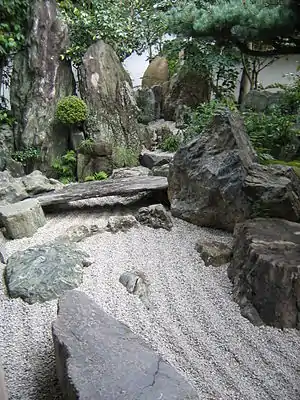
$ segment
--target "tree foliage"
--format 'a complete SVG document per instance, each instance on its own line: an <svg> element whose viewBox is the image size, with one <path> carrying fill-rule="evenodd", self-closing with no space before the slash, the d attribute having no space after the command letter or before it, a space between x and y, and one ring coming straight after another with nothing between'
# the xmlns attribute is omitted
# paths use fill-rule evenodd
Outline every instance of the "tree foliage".
<svg viewBox="0 0 300 400"><path fill-rule="evenodd" d="M187 1L174 8L170 14L169 23L169 27L171 32L189 37L198 38L212 38L223 44L230 43L236 46L244 53L254 56L269 56L277 54L281 54L300 53L300 44L299 31L300 25L299 0L214 0L210 1L204 0L197 0L193 1ZM263 42L265 47L262 51L250 47L248 43Z"/></svg>

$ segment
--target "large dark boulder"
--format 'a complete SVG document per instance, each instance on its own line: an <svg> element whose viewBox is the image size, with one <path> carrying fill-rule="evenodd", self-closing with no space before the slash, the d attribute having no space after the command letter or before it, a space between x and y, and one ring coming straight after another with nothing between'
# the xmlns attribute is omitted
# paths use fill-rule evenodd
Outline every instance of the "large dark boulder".
<svg viewBox="0 0 300 400"><path fill-rule="evenodd" d="M28 147L37 147L42 148L42 168L45 170L49 169L54 158L63 154L68 149L69 133L67 129L54 124L55 111L58 100L75 92L75 85L70 62L61 59L61 54L63 54L69 45L67 26L58 18L56 0L35 0L30 3L30 17L28 23L28 31L26 39L27 44L24 50L14 56L12 80L10 89L11 105L13 114L16 119L15 140L17 148Z"/></svg>
<svg viewBox="0 0 300 400"><path fill-rule="evenodd" d="M52 327L58 378L64 394L64 399L93 400L121 400L138 399L145 400L162 399L169 400L198 399L197 394L179 373L150 348L144 340L130 331L128 327L105 313L95 302L82 292L76 291L69 291L59 300L58 311L58 316Z"/></svg>
<svg viewBox="0 0 300 400"><path fill-rule="evenodd" d="M257 218L237 225L234 232L233 258L228 269L228 275L233 284L233 297L240 304L243 315L251 319L257 313L262 321L266 324L281 328L300 328L300 224L280 219L269 219ZM249 316L249 304L254 308Z"/></svg>
<svg viewBox="0 0 300 400"><path fill-rule="evenodd" d="M300 220L300 179L292 168L276 166L272 167L263 166L256 163L256 155L252 147L246 132L242 118L238 115L226 111L216 116L208 128L202 132L200 136L178 150L171 164L168 178L169 186L168 192L173 215L198 225L233 231L235 224L250 218L261 216L276 217L296 221Z"/></svg>

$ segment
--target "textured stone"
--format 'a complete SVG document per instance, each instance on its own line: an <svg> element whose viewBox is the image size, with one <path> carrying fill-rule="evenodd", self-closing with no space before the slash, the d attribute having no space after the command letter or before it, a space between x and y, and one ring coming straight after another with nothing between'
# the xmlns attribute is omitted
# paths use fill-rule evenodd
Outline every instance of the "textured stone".
<svg viewBox="0 0 300 400"><path fill-rule="evenodd" d="M152 173L150 169L142 166L137 166L139 167L125 168L121 168L113 170L113 172L111 176L112 179L122 179L131 177L144 176L148 176L152 175Z"/></svg>
<svg viewBox="0 0 300 400"><path fill-rule="evenodd" d="M69 291L59 300L58 311L58 316L52 327L58 377L65 399L92 400L113 400L132 399L151 400L155 399L176 400L198 400L198 395L179 373L150 348L144 340L130 331L128 327L107 314L91 299L86 295L78 291Z"/></svg>
<svg viewBox="0 0 300 400"><path fill-rule="evenodd" d="M35 170L30 174L23 177L22 180L26 190L30 195L34 195L46 192L50 192L61 187L59 184L53 184L41 171L37 170Z"/></svg>
<svg viewBox="0 0 300 400"><path fill-rule="evenodd" d="M26 191L25 187L20 179L14 179L8 171L4 171L0 173L0 206L17 202L22 200L28 197L28 193Z"/></svg>
<svg viewBox="0 0 300 400"><path fill-rule="evenodd" d="M65 153L68 148L69 140L69 132L67 128L54 123L56 104L60 98L74 94L75 90L75 85L70 62L65 60L61 60L61 56L66 50L69 45L67 27L57 16L57 6L55 0L35 0L30 2L30 19L28 23L29 29L26 39L27 44L22 51L14 56L12 80L10 90L10 95L12 111L17 123L15 131L15 140L17 149L24 147L42 147L41 169L51 170L51 163L57 157Z"/></svg>
<svg viewBox="0 0 300 400"><path fill-rule="evenodd" d="M35 199L26 199L24 200L13 204L0 207L0 222L5 228L7 237L13 239L19 239L25 237L31 237L36 232L38 228L46 224L46 220L43 211L39 202Z"/></svg>
<svg viewBox="0 0 300 400"><path fill-rule="evenodd" d="M139 298L149 310L150 309L149 292L149 282L144 273L140 271L126 271L119 277L119 281L126 289L128 293L138 296Z"/></svg>
<svg viewBox="0 0 300 400"><path fill-rule="evenodd" d="M196 243L196 250L200 253L201 257L207 266L208 265L219 266L228 263L231 259L232 247L224 243L219 241L213 240L207 241L201 240Z"/></svg>
<svg viewBox="0 0 300 400"><path fill-rule="evenodd" d="M169 173L170 165L168 164L163 164L165 165L157 166L153 167L151 171L152 171L153 175L153 176L157 176L168 177Z"/></svg>
<svg viewBox="0 0 300 400"><path fill-rule="evenodd" d="M300 224L280 219L271 219L257 218L237 225L234 232L233 257L228 269L228 275L233 284L233 297L240 304L242 314L253 322L259 325L260 319L266 324L281 328L295 328L300 329L300 267L299 263L300 257ZM249 304L253 306L249 314ZM253 314L253 310L258 314L259 318Z"/></svg>
<svg viewBox="0 0 300 400"><path fill-rule="evenodd" d="M22 163L15 160L10 157L8 157L7 159L6 157L6 162L5 169L9 171L12 177L17 178L17 177L21 177L25 175L24 167Z"/></svg>
<svg viewBox="0 0 300 400"><path fill-rule="evenodd" d="M66 242L79 242L88 237L99 232L100 231L97 225L88 226L84 225L77 225L69 228L67 230L63 235L59 235L55 240L55 242L59 243Z"/></svg>
<svg viewBox="0 0 300 400"><path fill-rule="evenodd" d="M157 56L154 60L153 59L147 68L143 76L142 81L142 87L145 88L150 88L156 85L161 85L169 81L169 73L168 62L166 58L165 57L161 57Z"/></svg>
<svg viewBox="0 0 300 400"><path fill-rule="evenodd" d="M146 225L151 227L155 229L162 228L170 231L173 225L172 219L169 212L166 210L162 204L155 204L147 207L143 207L139 209L136 218L140 224Z"/></svg>
<svg viewBox="0 0 300 400"><path fill-rule="evenodd" d="M174 156L174 153L168 152L159 151L155 151L143 150L143 151L140 156L140 161L141 165L150 169L151 169L155 166L160 166L165 164L169 164L172 160Z"/></svg>
<svg viewBox="0 0 300 400"><path fill-rule="evenodd" d="M101 140L110 143L115 147L122 147L136 151L140 151L143 144L147 145L149 141L147 130L139 125L137 121L138 111L130 77L123 67L112 47L106 44L102 41L99 41L90 46L83 58L83 62L80 71L80 78L79 83L81 95L88 105L89 111L89 117L86 125L86 129L90 137L97 141Z"/></svg>
<svg viewBox="0 0 300 400"><path fill-rule="evenodd" d="M119 231L125 232L134 227L138 225L138 223L135 217L131 215L126 215L128 216L113 216L109 217L107 225L107 230L113 233L115 233Z"/></svg>
<svg viewBox="0 0 300 400"><path fill-rule="evenodd" d="M242 118L237 114L225 112L216 116L209 127L199 136L186 145L178 149L171 164L168 178L169 186L168 191L172 214L176 216L198 225L233 231L235 224L254 217L261 216L278 217L298 221L300 217L300 179L290 167L261 166L255 162L257 158L247 135Z"/></svg>
<svg viewBox="0 0 300 400"><path fill-rule="evenodd" d="M51 243L46 245L41 245L17 252L8 258L5 273L5 279L8 291L10 297L15 298L21 297L25 302L32 304L38 302L45 302L57 298L66 291L77 287L82 283L83 267L87 266L91 263L86 253L79 251L69 243L63 244Z"/></svg>
<svg viewBox="0 0 300 400"><path fill-rule="evenodd" d="M144 124L148 124L150 122L155 120L156 119L155 108L155 96L152 89L150 88L139 88L136 92L135 97L136 95L136 99L137 105L139 109L138 121Z"/></svg>
<svg viewBox="0 0 300 400"><path fill-rule="evenodd" d="M280 91L276 92L272 92L265 90L250 90L246 95L241 106L241 110L244 111L248 110L252 110L256 112L263 112L279 104L284 93Z"/></svg>

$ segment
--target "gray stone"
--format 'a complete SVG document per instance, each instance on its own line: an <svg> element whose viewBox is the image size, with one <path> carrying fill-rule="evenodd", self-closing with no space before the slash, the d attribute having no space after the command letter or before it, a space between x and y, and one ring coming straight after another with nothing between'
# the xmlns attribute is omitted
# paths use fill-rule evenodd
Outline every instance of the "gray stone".
<svg viewBox="0 0 300 400"><path fill-rule="evenodd" d="M14 135L12 127L7 124L1 124L0 127L0 151L5 153L6 156L10 155L13 153L14 149Z"/></svg>
<svg viewBox="0 0 300 400"><path fill-rule="evenodd" d="M215 240L199 240L196 244L196 250L200 253L202 258L206 265L218 266L229 263L231 259L232 247L222 242Z"/></svg>
<svg viewBox="0 0 300 400"><path fill-rule="evenodd" d="M165 121L164 119L160 119L160 120L155 121L148 124L148 128L152 133L152 137L153 143L152 150L159 148L160 148L161 144L168 138L173 136L177 136L179 134L179 130L175 127L175 122L171 121Z"/></svg>
<svg viewBox="0 0 300 400"><path fill-rule="evenodd" d="M157 166L153 167L151 171L152 171L153 175L153 176L157 176L168 177L169 173L170 165L168 164L163 164L165 165Z"/></svg>
<svg viewBox="0 0 300 400"><path fill-rule="evenodd" d="M29 28L24 49L14 56L12 79L10 89L10 96L12 111L17 123L15 130L15 140L17 149L24 147L40 147L42 152L41 163L42 170L51 170L51 165L55 158L65 153L68 148L69 140L69 129L54 123L55 112L58 99L75 93L75 85L70 62L66 60L61 60L61 56L69 46L67 27L57 16L57 5L55 0L35 0L30 2L29 19L28 24Z"/></svg>
<svg viewBox="0 0 300 400"><path fill-rule="evenodd" d="M261 91L257 90L250 90L246 95L241 106L241 111L251 110L257 112L263 112L269 110L273 107L279 104L281 100L283 95L283 91L272 92L265 90Z"/></svg>
<svg viewBox="0 0 300 400"><path fill-rule="evenodd" d="M143 144L147 145L149 141L147 130L141 128L137 121L138 115L138 111L130 77L123 67L113 48L102 41L98 41L89 47L83 58L83 62L80 71L80 77L79 84L81 95L88 105L89 111L89 116L86 125L86 130L91 138L97 141L102 140L112 144L114 148L119 147L130 149L139 152Z"/></svg>
<svg viewBox="0 0 300 400"><path fill-rule="evenodd" d="M155 166L160 166L165 164L169 164L172 160L174 156L174 153L168 152L159 151L155 151L143 150L143 151L140 156L140 164L145 167L151 169Z"/></svg>
<svg viewBox="0 0 300 400"><path fill-rule="evenodd" d="M138 296L144 304L148 310L150 309L149 292L149 282L144 273L140 271L126 271L119 277L119 281L126 289L128 293Z"/></svg>
<svg viewBox="0 0 300 400"><path fill-rule="evenodd" d="M30 174L23 177L22 180L27 192L31 195L34 195L46 192L50 192L61 187L59 184L53 184L41 171L37 170L35 170Z"/></svg>
<svg viewBox="0 0 300 400"><path fill-rule="evenodd" d="M5 380L5 376L3 368L1 364L0 365L0 399L3 400L8 400L8 395Z"/></svg>
<svg viewBox="0 0 300 400"><path fill-rule="evenodd" d="M148 176L152 175L152 173L150 169L142 166L138 166L138 167L114 169L112 174L111 177L113 179L122 179L131 177L144 176Z"/></svg>
<svg viewBox="0 0 300 400"><path fill-rule="evenodd" d="M225 112L216 116L209 127L199 136L186 145L179 148L171 164L168 179L169 185L168 192L172 214L195 224L229 231L233 231L235 224L257 216L278 217L294 221L298 221L300 217L300 179L291 167L263 166L256 163L257 157L251 145L245 129L244 123L240 115Z"/></svg>
<svg viewBox="0 0 300 400"><path fill-rule="evenodd" d="M240 305L242 314L256 324L260 324L259 317L265 324L281 328L295 328L300 329L300 314L299 310L300 298L300 224L280 219L272 219L258 218L237 224L234 233L233 257L228 269L228 275L233 284L233 297ZM249 309L249 303L253 308Z"/></svg>
<svg viewBox="0 0 300 400"><path fill-rule="evenodd" d="M138 223L135 217L131 215L126 215L128 216L113 216L109 217L107 225L107 230L113 233L117 233L119 231L125 232L134 227L138 225Z"/></svg>
<svg viewBox="0 0 300 400"><path fill-rule="evenodd" d="M27 303L32 304L39 302L45 302L57 298L66 291L77 287L81 284L83 275L83 267L90 265L90 261L87 254L78 250L69 243L52 243L45 245L41 245L17 252L8 258L5 273L5 280L10 298L21 298Z"/></svg>
<svg viewBox="0 0 300 400"><path fill-rule="evenodd" d="M59 300L58 311L58 316L52 327L58 377L65 399L92 400L121 400L130 399L151 400L155 399L176 400L196 400L199 396L186 380L158 354L154 352L144 340L135 334L125 325L105 313L95 302L82 292L76 291L69 291Z"/></svg>
<svg viewBox="0 0 300 400"><path fill-rule="evenodd" d="M172 229L173 225L172 219L169 212L165 208L162 204L155 204L147 207L143 207L139 209L136 218L140 224L149 226L155 229L162 228L170 231Z"/></svg>
<svg viewBox="0 0 300 400"><path fill-rule="evenodd" d="M25 175L23 163L16 161L10 157L7 158L6 159L6 163L5 167L7 171L8 170L12 176L13 177L18 178L16 177L21 177Z"/></svg>
<svg viewBox="0 0 300 400"><path fill-rule="evenodd" d="M0 222L5 228L7 237L11 239L19 239L25 237L29 237L33 236L36 231L46 223L46 220L43 211L39 202L35 199L25 199L23 201L8 205L0 207Z"/></svg>
<svg viewBox="0 0 300 400"><path fill-rule="evenodd" d="M166 57L162 57L158 56L152 60L144 73L143 77L142 78L142 87L145 88L152 88L153 86L162 85L168 82L169 78L169 71L168 62Z"/></svg>
<svg viewBox="0 0 300 400"><path fill-rule="evenodd" d="M0 172L0 206L20 201L28 197L28 193L26 191L25 187L20 179L14 179L8 171Z"/></svg>
<svg viewBox="0 0 300 400"><path fill-rule="evenodd" d="M70 137L71 148L74 150L77 150L80 145L85 139L84 133L80 131L72 131Z"/></svg>
<svg viewBox="0 0 300 400"><path fill-rule="evenodd" d="M100 230L97 225L85 226L87 225L77 225L69 228L67 230L63 235L58 236L55 240L55 242L59 243L68 242L79 242L88 237L100 232Z"/></svg>
<svg viewBox="0 0 300 400"><path fill-rule="evenodd" d="M155 120L156 119L155 110L155 96L151 88L139 88L135 93L137 105L140 111L139 112L138 121L144 124L148 124L150 122Z"/></svg>

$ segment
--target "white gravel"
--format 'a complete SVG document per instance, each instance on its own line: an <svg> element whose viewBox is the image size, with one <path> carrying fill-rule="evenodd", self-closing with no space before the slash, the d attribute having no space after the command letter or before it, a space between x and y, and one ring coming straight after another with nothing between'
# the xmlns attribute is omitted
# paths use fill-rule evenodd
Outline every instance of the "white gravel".
<svg viewBox="0 0 300 400"><path fill-rule="evenodd" d="M220 236L226 241L230 238L224 234L194 226L179 220L174 220L175 224L171 232L144 227L132 229L126 233L111 234L107 232L93 236L77 244L95 259L95 263L85 270L84 281L79 289L85 292L110 314L124 322L146 339L195 386L201 399L208 400L266 400L300 400L300 334L294 330L283 331L267 327L255 327L240 315L238 306L232 301L230 294L231 286L226 274L226 267L217 268L205 267L194 247L196 239ZM6 297L3 282L1 282L0 295L0 355L5 370L10 400L56 400L61 399L55 378L55 367L51 333L51 322L55 319L57 301L40 304L29 305L20 300L11 300ZM7 255L36 244L48 242L64 232L70 226L80 224L104 224L108 216L93 212L78 211L49 217L46 225L32 238L7 242ZM138 298L128 293L118 281L119 277L124 271L133 269L142 270L150 281L150 300L152 307L149 312Z"/></svg>

